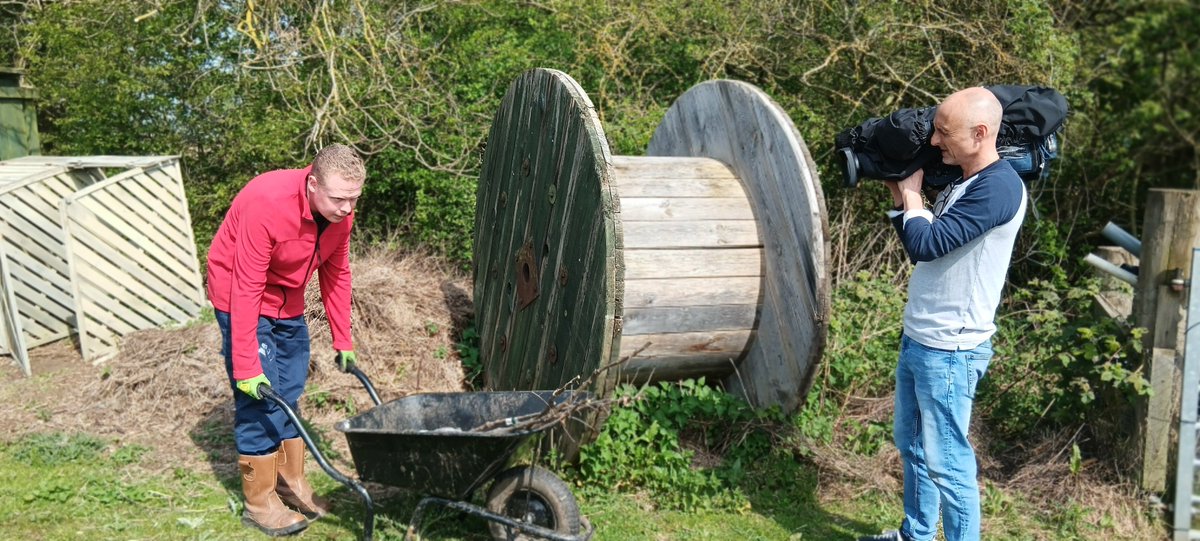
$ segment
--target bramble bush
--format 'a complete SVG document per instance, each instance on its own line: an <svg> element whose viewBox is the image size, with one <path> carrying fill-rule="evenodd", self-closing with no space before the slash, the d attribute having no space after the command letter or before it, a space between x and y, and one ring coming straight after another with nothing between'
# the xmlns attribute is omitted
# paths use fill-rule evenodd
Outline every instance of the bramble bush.
<svg viewBox="0 0 1200 541"><path fill-rule="evenodd" d="M1000 440L1016 438L1038 428L1090 423L1105 425L1133 414L1133 400L1152 391L1140 369L1143 329L1126 327L1123 322L1095 315L1093 296L1099 292L1097 280L1085 279L1073 285L1035 279L1014 291L998 321L1000 327L995 342L996 354L977 403L977 409L1001 436Z"/></svg>
<svg viewBox="0 0 1200 541"><path fill-rule="evenodd" d="M975 409L996 436L995 442L1017 441L1033 435L1036 429L1089 424L1114 428L1097 432L1105 438L1120 438L1132 423L1120 422L1133 414L1133 401L1150 393L1150 388L1141 371L1143 330L1100 314L1093 300L1100 291L1100 281L1090 275L1079 276L1069 273L1075 252L1088 247L1070 244L1067 226L1048 219L1027 218L1016 254L1024 259L1009 272L1010 283L996 319L998 330L993 342L996 354L981 385Z"/></svg>

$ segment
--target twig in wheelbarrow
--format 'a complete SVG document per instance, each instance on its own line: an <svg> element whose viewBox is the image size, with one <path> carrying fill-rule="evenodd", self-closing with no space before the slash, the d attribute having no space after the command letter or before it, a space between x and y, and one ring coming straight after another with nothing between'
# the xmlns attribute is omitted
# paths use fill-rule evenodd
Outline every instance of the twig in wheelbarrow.
<svg viewBox="0 0 1200 541"><path fill-rule="evenodd" d="M565 400L560 402L553 400L568 390L587 389L599 374L628 362L650 346L652 342L647 342L630 354L604 366L597 368L585 379L580 381L578 375L554 391L545 409L541 412L514 417L493 420L472 428L469 432L488 432L498 434L532 431L536 432L565 422L581 410L607 407L612 402L612 398L595 398L586 393L573 393Z"/></svg>

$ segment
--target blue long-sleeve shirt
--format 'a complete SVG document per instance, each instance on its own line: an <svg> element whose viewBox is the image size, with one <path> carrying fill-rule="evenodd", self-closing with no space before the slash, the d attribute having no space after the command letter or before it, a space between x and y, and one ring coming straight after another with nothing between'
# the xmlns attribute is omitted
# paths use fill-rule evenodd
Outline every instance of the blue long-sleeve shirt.
<svg viewBox="0 0 1200 541"><path fill-rule="evenodd" d="M910 260L916 264L910 279L904 318L904 333L927 347L951 350L972 349L990 338L995 332L994 320L1016 237L1024 218L1027 198L1024 184L1008 162L1000 159L970 178L955 183L938 195L932 212L925 209L889 213Z"/></svg>

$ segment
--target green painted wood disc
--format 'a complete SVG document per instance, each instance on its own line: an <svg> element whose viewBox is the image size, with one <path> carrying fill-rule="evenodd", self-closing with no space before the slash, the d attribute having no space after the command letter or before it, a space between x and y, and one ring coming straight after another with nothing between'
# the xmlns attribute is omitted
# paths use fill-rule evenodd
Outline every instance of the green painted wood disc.
<svg viewBox="0 0 1200 541"><path fill-rule="evenodd" d="M486 387L493 390L554 390L575 377L587 378L594 370L611 362L619 344L621 304L622 257L616 197L611 182L611 155L593 104L573 78L557 70L533 69L519 76L509 87L489 133L477 194L474 246L474 301ZM591 389L606 397L615 383L615 375L602 374Z"/></svg>

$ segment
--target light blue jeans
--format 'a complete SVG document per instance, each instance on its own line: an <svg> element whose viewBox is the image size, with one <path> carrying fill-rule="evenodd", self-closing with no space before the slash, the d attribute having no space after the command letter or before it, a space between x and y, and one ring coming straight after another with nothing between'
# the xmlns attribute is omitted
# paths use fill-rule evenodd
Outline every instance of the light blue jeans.
<svg viewBox="0 0 1200 541"><path fill-rule="evenodd" d="M935 538L940 513L946 541L977 541L980 537L980 508L976 457L967 436L977 385L984 375L993 354L990 340L970 350L951 351L928 347L903 335L896 375L894 441L900 453L904 469L904 503L905 517L901 527L903 535L915 541L929 541Z"/></svg>

